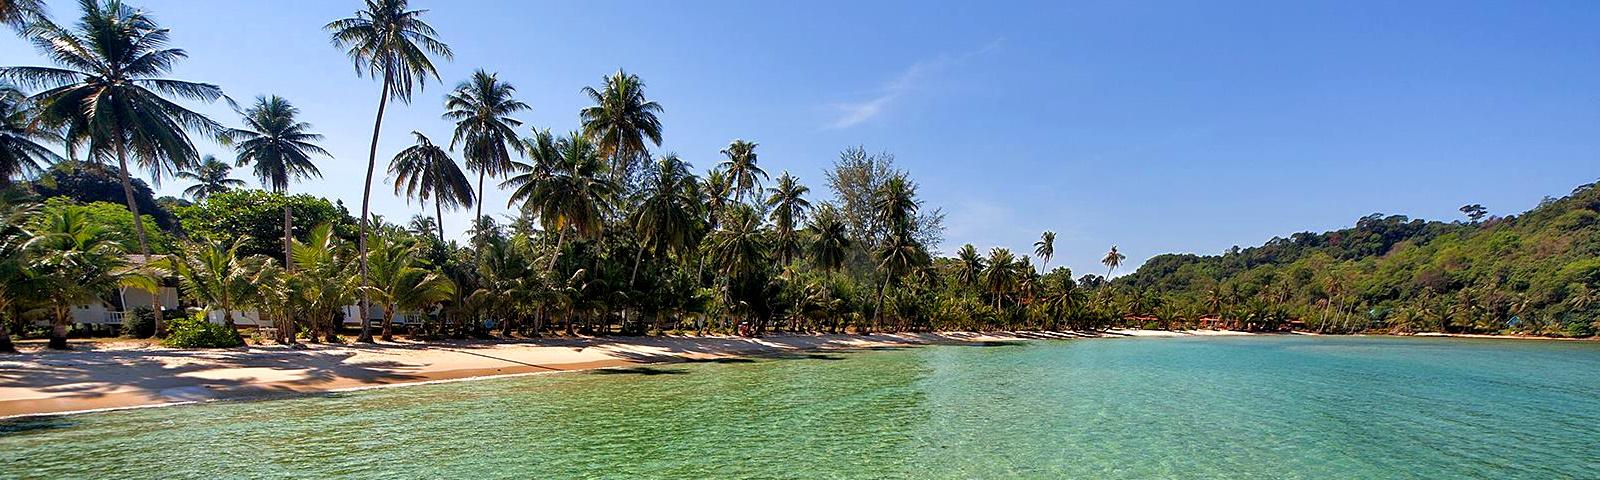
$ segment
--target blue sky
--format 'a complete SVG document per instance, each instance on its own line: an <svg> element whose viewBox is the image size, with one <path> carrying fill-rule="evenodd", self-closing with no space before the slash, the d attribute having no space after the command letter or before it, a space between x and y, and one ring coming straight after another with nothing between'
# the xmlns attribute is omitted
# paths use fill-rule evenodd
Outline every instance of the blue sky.
<svg viewBox="0 0 1600 480"><path fill-rule="evenodd" d="M649 96L664 105L665 151L676 152L703 170L719 160L718 150L736 137L758 142L763 166L774 175L788 169L820 193L825 169L847 145L892 152L917 180L928 205L948 212L945 253L964 243L1028 251L1042 229L1058 232L1056 261L1081 273L1104 271L1097 259L1116 243L1134 265L1164 252L1216 253L1299 231L1338 228L1374 211L1452 220L1463 203L1481 203L1497 214L1514 213L1600 177L1600 3L1589 1L1380 1L962 2L418 2L457 55L412 105L393 107L384 122L379 165L409 143L412 129L447 143L450 124L440 119L444 89L481 67L500 72L533 108L520 119L558 132L576 129L582 88L621 66L644 78ZM292 187L357 207L378 84L356 76L347 59L329 44L321 25L354 12L358 0L212 2L133 0L173 31L174 43L191 54L175 76L218 84L241 103L266 92L285 96L299 106L337 158L321 163L325 177ZM399 222L420 211L384 188L375 188L374 211ZM0 35L0 64L41 64L31 48L13 35ZM446 231L459 235L470 213L447 214ZM504 193L490 193L485 212L507 213ZM57 20L77 15L74 2L51 2ZM238 120L225 106L200 108L231 124ZM231 159L223 148L207 144L203 150ZM184 186L173 182L160 189L174 195Z"/></svg>

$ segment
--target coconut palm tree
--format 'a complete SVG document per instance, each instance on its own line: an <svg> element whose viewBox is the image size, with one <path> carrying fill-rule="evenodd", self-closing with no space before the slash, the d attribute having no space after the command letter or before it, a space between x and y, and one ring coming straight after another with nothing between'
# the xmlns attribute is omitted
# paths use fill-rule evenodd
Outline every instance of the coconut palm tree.
<svg viewBox="0 0 1600 480"><path fill-rule="evenodd" d="M1039 257L1041 261L1041 270L1047 269L1049 262L1053 256L1056 234L1052 231L1044 231L1041 235L1041 239L1034 243L1035 251L1035 255Z"/></svg>
<svg viewBox="0 0 1600 480"><path fill-rule="evenodd" d="M631 170L633 163L647 155L646 141L659 146L662 140L662 126L657 116L663 111L662 107L644 96L645 84L636 76L620 69L604 79L602 88L598 90L585 86L582 91L595 104L581 110L582 132L599 145L600 154L612 160L611 169L614 183L622 184Z"/></svg>
<svg viewBox="0 0 1600 480"><path fill-rule="evenodd" d="M158 186L164 176L191 166L200 158L187 132L220 137L228 130L213 120L173 102L162 95L210 103L224 96L216 85L163 78L187 55L182 49L169 48L170 31L157 25L145 12L135 10L116 0L79 0L82 14L77 24L68 29L41 18L33 22L28 30L41 54L55 61L60 67L0 67L0 79L8 79L29 88L44 88L30 99L39 111L39 121L46 129L63 131L70 151L85 146L88 158L95 162L116 161L127 204L133 215L142 265L151 259L142 216L136 203L129 166L130 159L151 173L152 183ZM159 295L154 295L157 333L164 331Z"/></svg>
<svg viewBox="0 0 1600 480"><path fill-rule="evenodd" d="M385 341L392 341L392 326L396 311L418 311L454 296L454 285L444 276L418 267L418 246L405 244L387 235L375 235L373 239L370 260L371 272L371 283L367 288L367 293L382 309L382 322L380 338Z"/></svg>
<svg viewBox="0 0 1600 480"><path fill-rule="evenodd" d="M223 313L224 324L238 337L233 313L254 305L257 294L255 270L257 261L239 256L242 239L237 239L230 243L207 241L192 243L177 252L172 266L185 293L200 304L206 311L219 310Z"/></svg>
<svg viewBox="0 0 1600 480"><path fill-rule="evenodd" d="M770 178L767 173L758 166L758 156L755 151L757 144L740 139L736 139L720 152L727 158L718 165L721 170L725 172L737 200L742 202L744 195L748 192L755 192L760 190L762 180Z"/></svg>
<svg viewBox="0 0 1600 480"><path fill-rule="evenodd" d="M1008 249L1000 247L992 248L987 261L988 267L983 272L980 279L986 292L990 295L994 303L994 308L999 309L1003 299L1012 293L1018 286L1020 279L1018 264L1015 255Z"/></svg>
<svg viewBox="0 0 1600 480"><path fill-rule="evenodd" d="M320 172L313 161L313 157L331 158L331 154L314 143L323 139L322 135L310 132L312 125L297 120L299 110L284 98L273 95L257 97L255 105L243 112L244 128L233 131L235 151L237 155L236 166L252 166L254 174L264 187L277 193L287 195L289 184L296 180L320 177ZM293 219L291 206L286 202L283 212L284 267L292 270L291 248L293 241Z"/></svg>
<svg viewBox="0 0 1600 480"><path fill-rule="evenodd" d="M333 233L331 224L324 223L311 229L303 242L296 240L293 246L292 257L296 273L289 278L290 289L296 296L292 303L298 306L302 316L309 321L308 336L313 342L317 341L319 333L328 341L335 341L335 327L341 314L341 310L356 300L356 294L360 288L358 277L349 273L353 265L347 247L341 244ZM364 306L359 315L363 324L368 323Z"/></svg>
<svg viewBox="0 0 1600 480"><path fill-rule="evenodd" d="M442 226L442 212L444 205L453 209L473 206L475 199L470 181L457 164L445 150L434 144L423 133L412 131L416 143L398 153L391 162L388 172L395 177L394 186L396 195L403 194L408 200L415 199L423 205L430 199L434 200L437 220L434 224L438 231L438 237L441 244L445 242Z"/></svg>
<svg viewBox="0 0 1600 480"><path fill-rule="evenodd" d="M618 186L606 178L607 166L599 154L598 146L582 133L575 132L564 138L554 139L547 129L537 133L531 142L540 147L529 151L533 164L518 163L517 171L521 172L502 183L501 188L513 188L508 205L523 203L525 210L536 214L545 232L556 232L558 239L556 250L550 261L549 269L553 270L569 229L584 238L595 238L600 234L606 217L613 211L618 193Z"/></svg>
<svg viewBox="0 0 1600 480"><path fill-rule="evenodd" d="M985 261L971 244L964 244L957 252L957 259L954 279L961 285L967 287L976 285L986 267Z"/></svg>
<svg viewBox="0 0 1600 480"><path fill-rule="evenodd" d="M454 56L451 49L439 39L435 29L420 19L427 10L409 10L408 0L365 0L365 6L352 17L331 22L324 27L330 32L335 46L344 49L355 65L357 74L381 77L382 84L370 147L362 200L360 234L358 241L362 287L366 285L367 269L366 257L371 187L383 117L388 100L395 99L409 104L413 91L423 89L429 77L440 78L429 54L448 60ZM369 323L363 321L360 341L372 342ZM368 303L363 299L361 309L365 311Z"/></svg>
<svg viewBox="0 0 1600 480"><path fill-rule="evenodd" d="M830 204L825 204L808 219L807 229L810 233L811 241L809 245L810 258L814 264L828 272L836 272L843 268L852 242L848 233L848 228L837 209Z"/></svg>
<svg viewBox="0 0 1600 480"><path fill-rule="evenodd" d="M94 301L137 277L129 274L124 249L119 241L91 220L85 207L72 206L51 213L43 219L27 244L27 257L32 259L27 267L36 280L35 286L50 306L52 317L52 328L48 346L53 349L67 349L66 336L72 320L71 309L73 305Z"/></svg>
<svg viewBox="0 0 1600 480"><path fill-rule="evenodd" d="M878 320L882 305L885 292L890 285L912 271L914 267L928 263L928 255L921 245L913 238L908 230L902 230L890 236L877 253L878 269L884 274L884 280L879 286L877 300L873 315L874 323Z"/></svg>
<svg viewBox="0 0 1600 480"><path fill-rule="evenodd" d="M640 239L641 247L637 252L629 283L633 284L643 253L647 250L658 256L671 255L686 256L698 243L703 233L699 179L690 172L690 165L674 154L666 154L648 172L640 193L642 200L631 216L630 221Z"/></svg>
<svg viewBox="0 0 1600 480"><path fill-rule="evenodd" d="M21 91L8 85L0 85L0 190L9 187L13 179L43 171L46 165L61 161L60 157L45 145L62 143L63 139L58 133L33 126L28 113L31 105Z"/></svg>
<svg viewBox="0 0 1600 480"><path fill-rule="evenodd" d="M810 192L809 188L799 183L798 179L785 171L780 176L775 187L769 189L769 195L765 201L770 210L769 218L776 228L775 246L781 263L788 264L801 248L800 241L798 237L797 226L805 217L811 206L804 196Z"/></svg>
<svg viewBox="0 0 1600 480"><path fill-rule="evenodd" d="M1106 277L1107 281L1110 280L1115 269L1119 267L1126 258L1127 257L1119 252L1117 246L1113 245L1101 261L1102 264L1108 267L1108 273Z"/></svg>
<svg viewBox="0 0 1600 480"><path fill-rule="evenodd" d="M24 32L27 26L40 19L47 18L47 8L43 0L0 0L0 23L12 28L19 32Z"/></svg>
<svg viewBox="0 0 1600 480"><path fill-rule="evenodd" d="M203 201L212 195L225 192L245 186L245 182L230 177L232 168L227 164L218 160L212 155L204 155L200 163L189 170L179 171L174 175L180 179L190 180L197 183L183 190L183 194L197 201Z"/></svg>
<svg viewBox="0 0 1600 480"><path fill-rule="evenodd" d="M498 79L496 74L478 68L469 80L461 82L454 91L446 96L444 118L457 121L450 147L462 146L467 169L478 173L477 197L482 198L484 178L501 176L512 173L514 166L510 151L523 152L524 145L515 131L522 123L509 115L531 108L524 103L514 99L515 87ZM482 203L478 202L477 218L482 218Z"/></svg>
<svg viewBox="0 0 1600 480"><path fill-rule="evenodd" d="M768 238L762 228L763 220L753 207L746 205L736 205L730 210L723 228L711 233L708 239L714 264L728 277L745 278L765 267L769 258L770 251Z"/></svg>
<svg viewBox="0 0 1600 480"><path fill-rule="evenodd" d="M0 352L14 352L15 348L11 340L10 333L15 325L21 321L23 305L42 293L41 288L33 284L34 277L28 268L31 258L26 248L32 238L31 232L22 227L38 212L38 203L21 201L20 194L0 191Z"/></svg>

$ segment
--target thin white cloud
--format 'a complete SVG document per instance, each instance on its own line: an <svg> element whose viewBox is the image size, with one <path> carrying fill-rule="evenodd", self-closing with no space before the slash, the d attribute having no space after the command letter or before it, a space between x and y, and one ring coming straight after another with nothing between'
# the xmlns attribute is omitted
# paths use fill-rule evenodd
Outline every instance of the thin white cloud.
<svg viewBox="0 0 1600 480"><path fill-rule="evenodd" d="M1000 45L1002 39L997 39L978 49L957 55L942 54L935 58L913 64L876 91L874 96L864 101L835 103L829 106L836 114L833 119L824 126L829 129L840 129L855 126L872 119L883 113L894 102L908 93L915 90L927 77L965 62L974 57L988 53Z"/></svg>

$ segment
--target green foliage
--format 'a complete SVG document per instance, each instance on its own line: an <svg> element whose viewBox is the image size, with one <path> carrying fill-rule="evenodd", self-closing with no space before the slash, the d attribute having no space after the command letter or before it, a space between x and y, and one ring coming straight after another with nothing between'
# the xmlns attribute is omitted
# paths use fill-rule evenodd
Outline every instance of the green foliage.
<svg viewBox="0 0 1600 480"><path fill-rule="evenodd" d="M208 321L203 312L192 316L176 318L170 322L168 336L161 341L162 345L175 348L228 348L242 346L243 343L236 331L226 326Z"/></svg>
<svg viewBox="0 0 1600 480"><path fill-rule="evenodd" d="M288 204L293 214L294 220L293 230L295 239L304 239L315 226L326 223L333 224L339 237L354 238L355 221L343 206L334 204L325 199L303 194L290 196L259 190L235 190L212 195L203 202L177 209L184 229L190 237L219 242L230 242L236 239L243 240L239 253L246 255L263 255L280 259L282 255L283 207Z"/></svg>
<svg viewBox="0 0 1600 480"><path fill-rule="evenodd" d="M42 199L65 198L81 204L103 202L120 205L126 210L126 198L116 167L70 162L62 162L51 167L28 186ZM157 226L166 231L175 231L179 225L177 217L169 210L162 207L153 195L151 188L142 180L135 178L132 182L135 199L142 214L153 217Z"/></svg>
<svg viewBox="0 0 1600 480"><path fill-rule="evenodd" d="M122 336L134 338L148 338L154 335L155 331L155 322L153 310L147 307L140 307L135 309L124 317L122 324L120 326L120 332Z"/></svg>
<svg viewBox="0 0 1600 480"><path fill-rule="evenodd" d="M43 210L47 215L37 218L35 222L41 222L52 213L58 213L67 208L79 209L94 224L98 225L109 234L113 235L127 251L136 252L138 247L133 216L123 203L97 201L85 204L81 204L69 197L55 197L44 201ZM145 214L144 228L153 253L161 254L170 252L174 244L172 236L158 229L153 216Z"/></svg>

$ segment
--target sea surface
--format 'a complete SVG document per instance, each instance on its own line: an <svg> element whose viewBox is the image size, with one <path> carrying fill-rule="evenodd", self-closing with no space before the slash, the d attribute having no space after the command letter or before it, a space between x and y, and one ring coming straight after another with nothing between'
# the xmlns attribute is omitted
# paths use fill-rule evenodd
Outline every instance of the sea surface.
<svg viewBox="0 0 1600 480"><path fill-rule="evenodd" d="M0 422L0 478L176 479L271 478L1240 478L1600 478L1600 344L1591 342L1268 336L1242 337L1088 339L803 353L777 358L737 359L458 382L289 398L122 411Z"/></svg>

